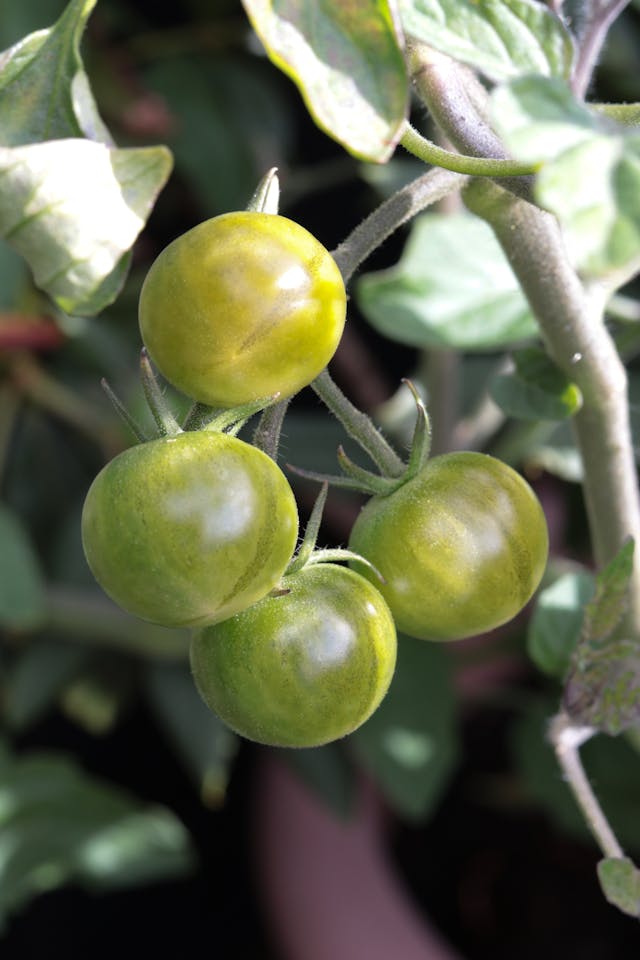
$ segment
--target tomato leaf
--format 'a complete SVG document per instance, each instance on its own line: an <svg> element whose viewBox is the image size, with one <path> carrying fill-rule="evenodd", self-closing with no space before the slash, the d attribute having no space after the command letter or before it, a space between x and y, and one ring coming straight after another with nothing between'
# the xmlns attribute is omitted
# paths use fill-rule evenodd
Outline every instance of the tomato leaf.
<svg viewBox="0 0 640 960"><path fill-rule="evenodd" d="M229 779L231 766L238 748L238 738L207 708L197 692L188 668L183 664L150 663L146 671L146 692L153 710L188 771L200 789L202 801L208 806L214 808L223 804Z"/></svg>
<svg viewBox="0 0 640 960"><path fill-rule="evenodd" d="M464 350L489 350L523 341L535 335L537 326L515 277L489 227L482 221L467 214L448 215L426 214L416 218L400 261L391 269L362 276L356 285L356 301L370 324L379 332L393 340L416 347L447 347Z"/></svg>
<svg viewBox="0 0 640 960"><path fill-rule="evenodd" d="M594 589L594 577L586 571L576 571L562 575L550 586L540 592L528 629L527 641L528 651L531 658L541 670L553 676L562 677L566 674L571 662L571 658L579 638L584 614L584 607L591 597Z"/></svg>
<svg viewBox="0 0 640 960"><path fill-rule="evenodd" d="M112 786L94 779L65 757L51 752L31 753L15 758L4 745L0 745L0 829L3 855L0 864L0 924L14 911L36 895L73 881L91 889L123 888L185 874L193 865L193 855L187 831L171 812L162 807L144 808L133 798Z"/></svg>
<svg viewBox="0 0 640 960"><path fill-rule="evenodd" d="M542 4L531 0L398 0L403 27L408 34L455 59L476 68L492 79L497 81L524 74L568 77L573 59L573 45L571 37L559 18Z"/></svg>
<svg viewBox="0 0 640 960"><path fill-rule="evenodd" d="M595 595L586 607L580 639L574 653L571 670L564 693L564 707L576 723L591 726L614 736L640 722L640 655L637 642L626 637L617 628L628 606L628 591L633 562L634 544L630 539L616 556L597 576Z"/></svg>
<svg viewBox="0 0 640 960"><path fill-rule="evenodd" d="M79 41L96 0L71 0L54 27L31 34L0 55L0 233L30 265L36 283L68 313L92 315L114 300L122 285L128 266L128 254L171 170L171 156L164 147L117 149L99 115L79 55Z"/></svg>
<svg viewBox="0 0 640 960"><path fill-rule="evenodd" d="M492 398L508 416L528 420L561 420L572 416L582 407L582 396L578 387L570 381L565 376L552 362L545 351L535 347L529 347L514 354L515 372L496 377L491 384L490 391Z"/></svg>
<svg viewBox="0 0 640 960"><path fill-rule="evenodd" d="M44 583L37 559L26 532L19 520L7 507L0 505L0 625L9 630L30 630L40 626L45 615Z"/></svg>
<svg viewBox="0 0 640 960"><path fill-rule="evenodd" d="M442 647L402 635L399 639L397 667L389 691L376 712L350 739L357 756L375 778L386 797L400 815L416 820L426 818L435 807L457 762L458 744L455 728L456 712L449 659Z"/></svg>
<svg viewBox="0 0 640 960"><path fill-rule="evenodd" d="M640 132L620 126L576 99L563 81L527 76L495 91L493 98L494 121L507 146L517 159L544 164L536 179L535 193L540 204L557 215L563 228L570 253L579 268L586 276L611 279L618 287L639 268L640 259Z"/></svg>
<svg viewBox="0 0 640 960"><path fill-rule="evenodd" d="M326 0L321 4L307 4L290 0L276 4L267 0L243 0L244 7L271 60L296 83L315 123L354 155L367 161L384 162L392 155L400 135L407 109L408 87L405 65L391 3L387 0L373 0L365 5Z"/></svg>
<svg viewBox="0 0 640 960"><path fill-rule="evenodd" d="M66 685L88 664L95 652L90 648L48 638L32 642L18 657L6 676L4 707L4 719L11 729L21 731L38 721L53 704Z"/></svg>
<svg viewBox="0 0 640 960"><path fill-rule="evenodd" d="M600 861L596 867L601 888L608 902L617 907L624 913L640 920L640 871L629 858L607 858Z"/></svg>

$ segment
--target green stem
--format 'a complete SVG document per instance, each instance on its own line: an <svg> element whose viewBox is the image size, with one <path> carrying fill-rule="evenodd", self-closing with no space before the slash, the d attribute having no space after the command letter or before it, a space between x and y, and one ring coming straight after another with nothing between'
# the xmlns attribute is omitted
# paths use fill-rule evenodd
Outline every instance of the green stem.
<svg viewBox="0 0 640 960"><path fill-rule="evenodd" d="M504 158L489 158L469 156L446 150L421 135L407 122L400 141L401 145L410 153L427 164L470 176L509 177L535 174L538 166L519 162Z"/></svg>
<svg viewBox="0 0 640 960"><path fill-rule="evenodd" d="M621 858L625 855L604 814L587 778L579 753L579 747L596 732L590 727L574 727L565 713L560 713L551 722L549 735L559 763L575 799L583 813L585 820L604 855L613 858Z"/></svg>
<svg viewBox="0 0 640 960"><path fill-rule="evenodd" d="M489 94L470 69L420 43L414 42L408 46L408 62L411 78L417 94L427 107L433 119L443 132L449 142L464 154L486 159L507 161L512 163L500 139L492 128L488 116ZM524 175L512 176L501 174L501 185L520 196L532 199L533 177Z"/></svg>
<svg viewBox="0 0 640 960"><path fill-rule="evenodd" d="M348 435L354 439L386 476L396 477L404 473L405 465L370 419L349 401L332 379L326 369L309 385L342 424Z"/></svg>
<svg viewBox="0 0 640 960"><path fill-rule="evenodd" d="M333 256L341 272L346 285L363 261L400 227L423 210L464 185L467 177L437 167L429 171L397 192L374 211L333 251Z"/></svg>
<svg viewBox="0 0 640 960"><path fill-rule="evenodd" d="M277 462L280 435L282 426L289 402L289 400L283 400L268 407L263 411L253 435L253 445L259 448Z"/></svg>
<svg viewBox="0 0 640 960"><path fill-rule="evenodd" d="M537 318L550 355L570 379L577 384L583 394L583 407L573 419L576 440L583 460L585 497L596 563L601 567L614 557L630 535L640 544L640 503L629 415L626 371L604 322L604 296L596 289L587 293L568 259L559 226L554 217L503 190L491 181L475 181L465 192L464 199L470 209L490 223ZM640 636L640 560L636 557L630 589L630 607L627 625L634 636Z"/></svg>

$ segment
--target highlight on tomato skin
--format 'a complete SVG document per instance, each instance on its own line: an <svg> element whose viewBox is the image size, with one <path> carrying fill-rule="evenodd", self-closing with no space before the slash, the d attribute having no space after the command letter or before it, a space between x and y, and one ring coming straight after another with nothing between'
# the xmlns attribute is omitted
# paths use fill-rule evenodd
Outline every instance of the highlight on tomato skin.
<svg viewBox="0 0 640 960"><path fill-rule="evenodd" d="M328 563L315 563L282 580L282 591L267 597L228 620L197 632L192 639L191 662L194 679L204 701L228 726L247 739L273 746L290 747L315 747L348 735L364 722L379 705L387 691L395 669L397 646L395 624L383 597L369 581L348 568Z"/></svg>
<svg viewBox="0 0 640 960"><path fill-rule="evenodd" d="M280 580L296 546L298 527L297 505L289 483L275 462L260 450L228 434L195 430L133 446L108 463L93 481L85 500L82 517L82 538L86 559L98 583L119 606L142 619L170 627L198 627L230 616L266 595Z"/></svg>
<svg viewBox="0 0 640 960"><path fill-rule="evenodd" d="M385 582L379 585L401 632L427 640L448 641L486 632L511 620L527 603L539 585L546 566L549 541L545 517L537 497L523 477L506 464L488 455L474 452L459 452L433 457L417 475L388 496L375 496L364 506L352 529L348 547L368 559L382 575ZM364 568L361 573L373 580L373 575Z"/></svg>
<svg viewBox="0 0 640 960"><path fill-rule="evenodd" d="M151 358L166 379L189 397L215 407L234 407L277 393L284 399L308 385L329 363L341 339L346 316L346 290L336 262L318 240L302 226L280 215L247 210L220 215L194 227L168 245L154 261L143 283L139 303L139 323L142 338Z"/></svg>

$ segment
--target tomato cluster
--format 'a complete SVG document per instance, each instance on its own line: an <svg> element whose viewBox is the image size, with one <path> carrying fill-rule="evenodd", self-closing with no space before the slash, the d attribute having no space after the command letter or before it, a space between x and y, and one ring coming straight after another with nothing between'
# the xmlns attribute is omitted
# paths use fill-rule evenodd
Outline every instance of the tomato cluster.
<svg viewBox="0 0 640 960"><path fill-rule="evenodd" d="M540 505L526 482L507 466L483 454L465 453L436 457L395 484L393 492L372 497L354 525L350 543L352 567L359 554L357 570L327 562L305 541L295 557L299 518L293 491L274 460L227 428L247 413L246 404L264 406L275 396L289 397L313 380L328 363L339 342L345 318L346 295L338 266L322 245L302 227L275 214L247 211L220 216L199 225L170 244L152 265L141 291L139 317L144 345L165 378L199 404L239 414L187 431L174 424L160 437L127 449L104 467L87 493L82 520L82 538L88 563L101 586L125 610L160 625L193 628L190 663L202 698L234 731L261 743L293 747L315 746L349 734L374 712L390 685L396 658L396 629L429 640L449 640L488 630L513 617L526 604L541 578L547 555L547 531Z"/></svg>

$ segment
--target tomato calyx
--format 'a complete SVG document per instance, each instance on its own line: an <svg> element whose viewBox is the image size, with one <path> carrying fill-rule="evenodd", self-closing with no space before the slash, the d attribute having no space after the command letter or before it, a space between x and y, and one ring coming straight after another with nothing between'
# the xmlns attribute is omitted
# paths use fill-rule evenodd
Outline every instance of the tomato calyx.
<svg viewBox="0 0 640 960"><path fill-rule="evenodd" d="M361 564L368 568L381 583L385 582L384 578L376 567L368 560L354 551L340 547L317 549L316 545L329 486L325 481L321 488L305 528L305 533L300 545L287 566L280 583L271 593L271 595L282 595L288 592L286 584L287 578L300 572L309 566L321 563L349 562Z"/></svg>
<svg viewBox="0 0 640 960"><path fill-rule="evenodd" d="M185 432L201 431L224 432L234 437L249 419L255 414L277 405L280 399L279 393L231 408L213 408L197 402L193 404L181 424L174 414L165 396L163 389L153 368L147 350L143 347L140 354L140 376L146 401L156 427L155 432L150 435L147 431L143 430L113 390L106 379L101 379L101 386L118 414L130 429L138 442L142 443L163 437L173 437Z"/></svg>
<svg viewBox="0 0 640 960"><path fill-rule="evenodd" d="M245 209L250 212L256 212L278 214L279 210L279 181L276 167L272 167L261 180L257 186L255 191Z"/></svg>
<svg viewBox="0 0 640 960"><path fill-rule="evenodd" d="M337 450L337 459L343 475L328 475L302 469L290 464L285 465L290 471L306 479L313 480L333 486L356 491L375 496L387 496L403 486L417 475L426 463L430 455L431 441L430 421L424 404L413 384L407 379L402 379L412 393L416 407L417 415L408 457L400 475L391 475L383 471L375 473L354 462L346 453L341 444Z"/></svg>

